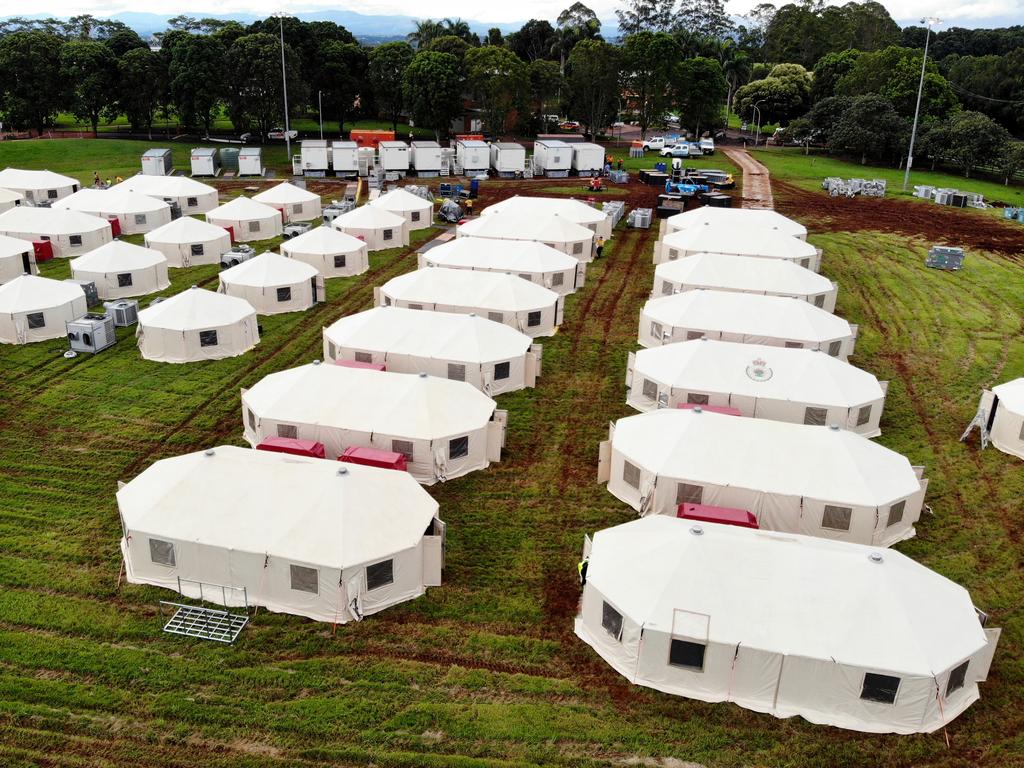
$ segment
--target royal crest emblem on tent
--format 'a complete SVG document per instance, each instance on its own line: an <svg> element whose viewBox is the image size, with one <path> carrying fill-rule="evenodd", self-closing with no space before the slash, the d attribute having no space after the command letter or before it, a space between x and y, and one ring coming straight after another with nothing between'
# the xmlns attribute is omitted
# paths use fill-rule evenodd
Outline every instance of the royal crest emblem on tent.
<svg viewBox="0 0 1024 768"><path fill-rule="evenodd" d="M771 379L773 374L772 368L768 367L767 361L761 358L755 358L746 369L746 373L749 378L755 381L767 381Z"/></svg>

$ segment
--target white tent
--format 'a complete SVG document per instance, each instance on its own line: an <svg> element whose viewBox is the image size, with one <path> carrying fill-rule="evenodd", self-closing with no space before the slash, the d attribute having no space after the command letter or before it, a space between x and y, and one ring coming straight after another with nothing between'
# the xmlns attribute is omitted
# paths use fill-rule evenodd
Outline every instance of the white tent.
<svg viewBox="0 0 1024 768"><path fill-rule="evenodd" d="M206 219L208 223L223 227L233 233L233 241L246 242L269 239L282 234L283 224L282 212L276 208L263 204L242 196L220 206L206 213Z"/></svg>
<svg viewBox="0 0 1024 768"><path fill-rule="evenodd" d="M284 209L287 221L310 221L319 219L322 214L320 196L288 182L284 182L253 196L251 200L279 209Z"/></svg>
<svg viewBox="0 0 1024 768"><path fill-rule="evenodd" d="M723 227L730 231L748 228L765 229L773 229L782 234L805 240L808 232L805 226L771 209L723 208L703 206L673 215L662 220L660 237L692 227L708 224L715 227Z"/></svg>
<svg viewBox="0 0 1024 768"><path fill-rule="evenodd" d="M922 477L923 468L915 469L904 456L851 431L727 415L693 409L663 409L621 419L611 427L609 441L601 445L600 479L608 481L608 491L640 513L676 515L679 504L690 503L746 510L756 517L761 528L887 547L915 535L914 524L920 516L927 483Z"/></svg>
<svg viewBox="0 0 1024 768"><path fill-rule="evenodd" d="M183 216L147 234L144 239L146 246L162 252L167 258L170 267L188 267L218 263L222 254L231 249L231 236L227 229L187 216ZM165 178L153 176L144 178Z"/></svg>
<svg viewBox="0 0 1024 768"><path fill-rule="evenodd" d="M169 287L167 258L159 251L116 240L70 261L69 265L74 279L94 281L100 299L116 299L152 293Z"/></svg>
<svg viewBox="0 0 1024 768"><path fill-rule="evenodd" d="M0 212L16 207L22 204L25 196L21 193L16 191L0 188Z"/></svg>
<svg viewBox="0 0 1024 768"><path fill-rule="evenodd" d="M23 194L26 202L34 205L48 201L55 201L70 195L79 190L79 182L73 178L45 170L28 170L12 168L6 168L0 171L0 187L9 190Z"/></svg>
<svg viewBox="0 0 1024 768"><path fill-rule="evenodd" d="M652 296L664 296L701 288L724 291L799 298L829 312L834 312L838 285L824 276L786 260L703 253L660 264L656 267Z"/></svg>
<svg viewBox="0 0 1024 768"><path fill-rule="evenodd" d="M19 206L0 213L0 234L31 241L49 241L56 257L69 257L82 254L111 241L113 237L110 221L80 212L51 208Z"/></svg>
<svg viewBox="0 0 1024 768"><path fill-rule="evenodd" d="M384 194L369 203L369 204L403 217L407 222L410 231L432 227L433 219L433 202L400 188Z"/></svg>
<svg viewBox="0 0 1024 768"><path fill-rule="evenodd" d="M769 228L747 227L732 227L720 225L704 224L667 234L656 244L654 252L654 263L658 264L699 253L712 253L789 260L814 271L819 271L821 253L810 243Z"/></svg>
<svg viewBox="0 0 1024 768"><path fill-rule="evenodd" d="M532 337L552 335L561 322L564 298L555 292L524 280L515 275L435 267L422 269L393 278L375 291L378 305L405 307L409 309L463 313L475 313L494 321L506 324Z"/></svg>
<svg viewBox="0 0 1024 768"><path fill-rule="evenodd" d="M593 231L564 217L549 213L542 214L495 213L468 221L457 228L457 237L468 236L501 240L513 240L541 242L586 262L592 261L595 235Z"/></svg>
<svg viewBox="0 0 1024 768"><path fill-rule="evenodd" d="M336 217L332 223L333 228L365 241L369 251L374 251L409 245L409 225L404 217L376 206L363 205Z"/></svg>
<svg viewBox="0 0 1024 768"><path fill-rule="evenodd" d="M122 190L150 196L178 205L183 215L205 213L217 207L219 203L219 194L217 188L188 177L175 175L171 176L138 174L129 178L122 182L113 186L110 190Z"/></svg>
<svg viewBox="0 0 1024 768"><path fill-rule="evenodd" d="M881 552L866 546L665 518L649 518L597 532L591 547L576 634L631 683L707 702L732 702L745 708L783 718L800 716L813 723L875 733L930 733L955 719L979 698L978 683L985 681L1001 630L983 628L969 594L962 587L893 550Z"/></svg>
<svg viewBox="0 0 1024 768"><path fill-rule="evenodd" d="M877 436L888 383L878 381L872 374L815 350L785 348L701 339L670 344L629 354L626 378L628 404L640 411L677 407L682 404L735 408L744 416L796 423L827 425L835 424L868 437Z"/></svg>
<svg viewBox="0 0 1024 768"><path fill-rule="evenodd" d="M255 309L245 300L194 287L140 311L138 317L139 322L136 334L142 358L161 362L180 363L227 358L243 354L260 342Z"/></svg>
<svg viewBox="0 0 1024 768"><path fill-rule="evenodd" d="M346 277L361 274L368 269L368 249L365 241L334 229L330 226L323 225L283 242L280 248L282 255L309 264L318 270L325 278Z"/></svg>
<svg viewBox="0 0 1024 768"><path fill-rule="evenodd" d="M1005 453L1024 459L1024 378L1019 378L994 387L983 392L979 413L984 413L989 438L994 446Z"/></svg>
<svg viewBox="0 0 1024 768"><path fill-rule="evenodd" d="M817 349L844 360L852 354L858 329L843 319L803 301L791 298L704 290L700 289L649 300L640 314L639 343L647 347L704 337L751 344Z"/></svg>
<svg viewBox="0 0 1024 768"><path fill-rule="evenodd" d="M78 284L31 275L22 275L0 286L0 343L21 344L63 338L67 334L66 324L88 313L87 301L83 290Z"/></svg>
<svg viewBox="0 0 1024 768"><path fill-rule="evenodd" d="M573 293L584 285L586 264L577 259L545 244L531 241L498 240L470 237L459 237L419 253L419 267L440 267L516 274L520 277L564 295Z"/></svg>
<svg viewBox="0 0 1024 768"><path fill-rule="evenodd" d="M267 315L306 310L325 299L323 278L315 268L303 262L266 252L220 273L218 292L246 300L260 314Z"/></svg>
<svg viewBox="0 0 1024 768"><path fill-rule="evenodd" d="M120 542L129 582L180 590L190 598L204 597L233 606L262 605L272 611L303 616L319 621L341 623L364 617L423 594L428 586L440 585L443 560L444 525L438 518L438 505L407 473L226 446L157 461L116 493L124 536Z"/></svg>
<svg viewBox="0 0 1024 768"><path fill-rule="evenodd" d="M478 316L440 312L422 312L396 307L379 307L342 318L323 331L325 360L343 360L384 365L388 371L407 373L425 372L431 375L466 382L492 396L534 385L540 370L541 347L529 337L506 325L490 321Z"/></svg>
<svg viewBox="0 0 1024 768"><path fill-rule="evenodd" d="M405 454L412 477L425 484L456 478L500 460L504 440L505 412L495 410L495 402L470 384L421 374L395 373L315 363L268 375L249 390L242 390L244 436L252 446L271 436L316 440L324 444L328 458L338 458L348 447L365 447Z"/></svg>
<svg viewBox="0 0 1024 768"><path fill-rule="evenodd" d="M34 251L32 243L22 239L0 235L0 285L24 274L36 274L38 270L34 256Z"/></svg>
<svg viewBox="0 0 1024 768"><path fill-rule="evenodd" d="M171 213L169 205L164 201L133 192L95 189L83 189L55 203L53 208L77 211L110 220L115 218L119 223L121 234L135 234L148 232L171 221Z"/></svg>
<svg viewBox="0 0 1024 768"><path fill-rule="evenodd" d="M490 205L481 212L481 217L499 213L507 213L524 216L543 216L554 214L592 230L598 236L608 239L613 236L612 219L605 212L580 200L556 197L528 197L516 195L500 202Z"/></svg>

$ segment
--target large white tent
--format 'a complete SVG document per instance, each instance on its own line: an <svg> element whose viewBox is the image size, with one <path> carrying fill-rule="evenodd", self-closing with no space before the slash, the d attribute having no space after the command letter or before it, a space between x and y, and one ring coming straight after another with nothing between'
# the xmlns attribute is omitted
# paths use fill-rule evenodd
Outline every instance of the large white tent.
<svg viewBox="0 0 1024 768"><path fill-rule="evenodd" d="M422 312L393 306L376 308L341 318L323 331L325 359L384 365L388 371L407 373L425 372L431 375L466 382L492 396L534 385L540 370L541 348L529 337L506 325L490 321L478 316L443 312Z"/></svg>
<svg viewBox="0 0 1024 768"><path fill-rule="evenodd" d="M386 193L368 203L403 217L407 222L409 231L427 228L433 225L433 202L403 189L399 188Z"/></svg>
<svg viewBox="0 0 1024 768"><path fill-rule="evenodd" d="M701 288L713 290L799 298L829 312L834 312L838 285L824 276L786 260L704 253L662 263L656 267L652 296L664 296Z"/></svg>
<svg viewBox="0 0 1024 768"><path fill-rule="evenodd" d="M440 267L516 274L520 277L564 295L573 293L584 285L586 264L575 258L545 244L531 241L502 240L468 237L459 237L431 248L419 254L419 267Z"/></svg>
<svg viewBox="0 0 1024 768"><path fill-rule="evenodd" d="M0 343L21 344L66 337L66 324L88 313L87 301L83 289L77 284L31 275L22 275L0 286Z"/></svg>
<svg viewBox="0 0 1024 768"><path fill-rule="evenodd" d="M627 369L627 404L643 412L664 408L675 408L682 404L735 408L744 416L797 423L840 426L868 437L877 436L888 383L878 381L872 374L815 350L786 348L700 339L670 344L630 354Z"/></svg>
<svg viewBox="0 0 1024 768"><path fill-rule="evenodd" d="M782 718L800 716L812 722L872 733L930 733L954 720L979 698L978 683L985 681L1001 630L983 628L969 594L962 587L893 550L880 552L868 546L666 518L646 518L597 532L590 547L586 581L575 633L628 681L667 693L710 702L727 702Z"/></svg>
<svg viewBox="0 0 1024 768"><path fill-rule="evenodd" d="M178 205L183 215L205 213L217 207L219 203L219 194L216 188L186 176L137 174L114 186L110 190L122 190L150 196Z"/></svg>
<svg viewBox="0 0 1024 768"><path fill-rule="evenodd" d="M0 171L0 187L9 190L22 194L26 202L35 205L48 201L52 202L68 196L78 191L80 187L79 182L73 178L45 170L28 170L12 168L6 168Z"/></svg>
<svg viewBox="0 0 1024 768"><path fill-rule="evenodd" d="M311 221L319 219L322 215L321 200L320 196L288 182L284 182L268 189L253 196L252 200L284 211L287 221Z"/></svg>
<svg viewBox="0 0 1024 768"><path fill-rule="evenodd" d="M242 394L245 439L254 446L271 436L316 440L324 444L328 458L337 458L349 447L364 447L405 454L410 474L425 485L456 478L500 460L504 439L505 413L496 410L494 401L468 383L420 374L406 374L314 363L268 375Z"/></svg>
<svg viewBox="0 0 1024 768"><path fill-rule="evenodd" d="M222 598L230 606L262 605L274 612L294 614L325 622L346 623L417 597L442 580L444 525L438 518L438 505L407 473L228 446L159 460L116 492L124 536L120 542L129 582L179 590L188 597Z"/></svg>
<svg viewBox="0 0 1024 768"><path fill-rule="evenodd" d="M649 300L641 312L638 343L647 347L704 337L744 343L819 349L845 361L853 351L858 329L843 319L803 301L791 298L705 290L700 289Z"/></svg>
<svg viewBox="0 0 1024 768"><path fill-rule="evenodd" d="M70 261L69 265L74 279L94 282L100 299L115 299L148 294L170 287L167 258L160 251L116 240Z"/></svg>
<svg viewBox="0 0 1024 768"><path fill-rule="evenodd" d="M16 207L22 204L24 197L22 193L4 188L0 188L0 212Z"/></svg>
<svg viewBox="0 0 1024 768"><path fill-rule="evenodd" d="M330 225L340 231L362 240L366 243L369 251L374 251L409 245L409 224L403 216L376 206L363 205L336 217Z"/></svg>
<svg viewBox="0 0 1024 768"><path fill-rule="evenodd" d="M504 323L532 337L552 335L561 322L564 298L553 291L510 274L430 267L395 277L375 290L378 305L395 306L421 310L478 314L496 322Z"/></svg>
<svg viewBox="0 0 1024 768"><path fill-rule="evenodd" d="M0 213L0 234L31 241L50 241L55 257L69 257L82 254L111 241L113 237L110 221L89 214L53 208L19 206Z"/></svg>
<svg viewBox="0 0 1024 768"><path fill-rule="evenodd" d="M716 227L723 227L729 230L750 228L775 230L782 234L805 240L808 232L805 226L771 209L727 208L704 206L679 213L662 220L660 236L666 235L686 229L706 224Z"/></svg>
<svg viewBox="0 0 1024 768"><path fill-rule="evenodd" d="M241 355L254 347L260 341L255 309L245 300L194 287L140 311L138 317L139 322L136 334L142 358L161 362L180 363L219 359Z"/></svg>
<svg viewBox="0 0 1024 768"><path fill-rule="evenodd" d="M304 262L314 267L326 278L353 276L365 272L368 268L368 249L365 241L335 229L330 226L323 225L283 242L280 249L284 256Z"/></svg>
<svg viewBox="0 0 1024 768"><path fill-rule="evenodd" d="M282 212L275 208L242 196L205 213L207 223L223 227L233 233L233 241L246 242L269 239L282 234L283 224Z"/></svg>
<svg viewBox="0 0 1024 768"><path fill-rule="evenodd" d="M162 200L144 195L127 191L116 191L112 189L83 189L55 203L53 208L77 211L110 220L117 219L122 234L135 234L148 232L171 221L171 213L169 205Z"/></svg>
<svg viewBox="0 0 1024 768"><path fill-rule="evenodd" d="M694 409L662 409L621 419L611 427L609 441L601 445L600 479L608 481L608 491L640 513L676 515L679 504L688 503L746 510L754 515L762 528L887 547L915 535L914 524L920 516L927 483L905 457L851 431L727 415Z"/></svg>
<svg viewBox="0 0 1024 768"><path fill-rule="evenodd" d="M654 263L658 264L699 253L713 253L789 260L814 271L820 271L820 252L810 243L769 228L747 227L730 227L706 223L699 226L690 227L665 236L656 244L654 252Z"/></svg>
<svg viewBox="0 0 1024 768"><path fill-rule="evenodd" d="M33 245L29 241L0 234L0 285L24 274L36 274L38 270L35 262Z"/></svg>
<svg viewBox="0 0 1024 768"><path fill-rule="evenodd" d="M183 216L147 234L144 239L146 246L160 251L166 256L170 267L187 267L219 263L221 255L231 250L231 235L226 229L189 216Z"/></svg>
<svg viewBox="0 0 1024 768"><path fill-rule="evenodd" d="M219 292L248 301L259 314L267 315L306 310L325 299L324 279L315 268L303 262L267 252L219 273Z"/></svg>
<svg viewBox="0 0 1024 768"><path fill-rule="evenodd" d="M595 232L564 217L549 213L528 214L508 213L495 213L468 221L457 228L457 237L467 236L500 240L534 241L544 243L584 262L590 262L593 258Z"/></svg>
<svg viewBox="0 0 1024 768"><path fill-rule="evenodd" d="M985 413L985 428L993 445L1000 450L1024 460L1024 376L999 385L983 392L979 413Z"/></svg>
<svg viewBox="0 0 1024 768"><path fill-rule="evenodd" d="M592 230L596 235L607 239L613 236L612 219L605 212L580 200L556 197L528 197L516 195L491 205L481 212L482 216L504 213L526 216L543 216L554 214Z"/></svg>

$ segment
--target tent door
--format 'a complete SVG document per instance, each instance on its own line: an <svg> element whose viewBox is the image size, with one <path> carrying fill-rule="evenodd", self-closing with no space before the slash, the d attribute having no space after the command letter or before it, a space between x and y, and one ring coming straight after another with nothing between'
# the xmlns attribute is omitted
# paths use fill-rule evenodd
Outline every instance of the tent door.
<svg viewBox="0 0 1024 768"><path fill-rule="evenodd" d="M26 252L22 254L23 270L24 274L33 274L36 272L33 268L34 264L31 252L26 251Z"/></svg>
<svg viewBox="0 0 1024 768"><path fill-rule="evenodd" d="M540 376L542 373L542 360L543 344L530 344L530 352L535 355L536 361L536 376Z"/></svg>
<svg viewBox="0 0 1024 768"><path fill-rule="evenodd" d="M628 391L632 386L633 375L635 363L635 352L629 352L628 357L626 374L625 385Z"/></svg>
<svg viewBox="0 0 1024 768"><path fill-rule="evenodd" d="M610 477L611 445L611 440L606 440L599 443L599 453L598 474L597 481L600 483L605 483L609 481Z"/></svg>
<svg viewBox="0 0 1024 768"><path fill-rule="evenodd" d="M507 411L501 410L495 410L493 418L488 424L487 431L487 443L488 461L500 461L502 448L505 447L507 423Z"/></svg>
<svg viewBox="0 0 1024 768"><path fill-rule="evenodd" d="M432 522L430 532L423 538L423 572L422 577L424 586L441 586L445 552L446 526L444 522L435 517Z"/></svg>
<svg viewBox="0 0 1024 768"><path fill-rule="evenodd" d="M564 317L564 297L560 297L556 300L556 305L555 326L559 326L562 324Z"/></svg>
<svg viewBox="0 0 1024 768"><path fill-rule="evenodd" d="M380 288L381 287L377 286L373 288L374 306L381 306L381 293Z"/></svg>
<svg viewBox="0 0 1024 768"><path fill-rule="evenodd" d="M585 534L584 538L582 554L582 560L586 560L589 558L592 548L592 540L589 534Z"/></svg>
<svg viewBox="0 0 1024 768"><path fill-rule="evenodd" d="M536 384L539 362L536 356L533 352L527 352L524 359L524 384L528 387L534 387Z"/></svg>
<svg viewBox="0 0 1024 768"><path fill-rule="evenodd" d="M974 674L978 675L978 681L983 682L987 679L992 659L999 639L1001 634L1001 628L986 628L983 629L987 642L987 647L983 650L979 652L977 659L978 667L974 670Z"/></svg>

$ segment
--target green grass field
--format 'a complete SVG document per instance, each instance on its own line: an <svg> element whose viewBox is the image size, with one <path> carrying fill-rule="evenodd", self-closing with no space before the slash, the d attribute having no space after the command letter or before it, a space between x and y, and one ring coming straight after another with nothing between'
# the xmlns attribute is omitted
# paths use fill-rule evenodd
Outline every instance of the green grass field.
<svg viewBox="0 0 1024 768"><path fill-rule="evenodd" d="M963 584L1004 633L981 699L943 733L904 737L861 734L761 715L727 704L710 705L630 686L574 637L571 623L578 591L575 568L584 534L634 517L596 481L597 446L612 420L632 413L624 404L625 355L635 348L638 311L651 290L654 230L620 230L588 272L586 287L567 301L565 324L545 345L539 387L499 397L509 414L508 444L502 463L431 489L450 528L444 584L415 601L338 629L290 616L260 612L232 648L161 634L157 605L169 592L121 583L116 487L158 458L241 439L239 392L267 374L321 357L321 327L372 304L372 287L415 267L414 246L373 254L366 275L328 281L328 302L308 312L264 318L262 343L244 357L179 366L141 361L129 329L121 329L116 348L66 361L62 341L0 349L0 766L157 767L298 766L691 766L1015 768L1024 765L1024 582L1022 578L1024 471L1019 460L957 442L984 386L1024 374L1024 276L1021 265L1003 255L970 252L965 271L953 274L924 269L925 241L871 231L811 235L824 252L824 273L840 283L838 312L861 327L854 363L891 382L879 441L925 466L933 510L899 549ZM98 140L92 154L51 156L50 145L0 144L0 165L47 167L89 176L95 163L115 164L137 156L136 147L103 155ZM172 294L194 283L215 285L216 267L172 270ZM44 264L44 275L66 277L67 262Z"/></svg>

